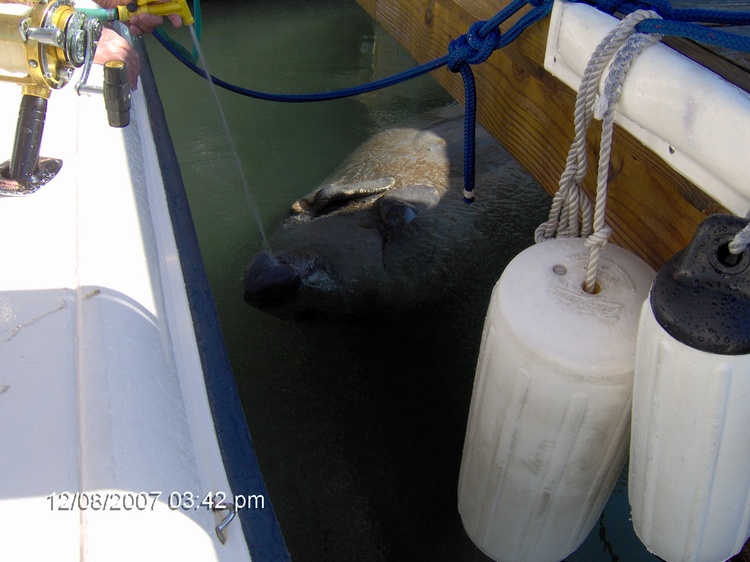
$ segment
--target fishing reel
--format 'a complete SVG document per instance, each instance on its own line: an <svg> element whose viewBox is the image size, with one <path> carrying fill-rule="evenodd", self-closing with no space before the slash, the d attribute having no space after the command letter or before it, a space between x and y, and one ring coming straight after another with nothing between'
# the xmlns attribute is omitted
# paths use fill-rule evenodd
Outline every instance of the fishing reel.
<svg viewBox="0 0 750 562"><path fill-rule="evenodd" d="M102 32L102 23L75 10L72 0L0 0L0 80L21 84L22 97L11 159L0 165L0 195L24 195L35 191L54 177L62 166L62 161L54 158L39 158L39 152L49 96L52 90L63 88L72 78L76 68L84 67L81 83L85 82L93 62L96 46Z"/></svg>

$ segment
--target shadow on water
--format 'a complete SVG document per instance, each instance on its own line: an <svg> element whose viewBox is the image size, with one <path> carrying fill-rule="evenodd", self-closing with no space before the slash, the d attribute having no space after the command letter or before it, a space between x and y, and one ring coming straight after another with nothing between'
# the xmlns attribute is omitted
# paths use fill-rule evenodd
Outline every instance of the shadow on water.
<svg viewBox="0 0 750 562"><path fill-rule="evenodd" d="M505 264L532 240L532 230L519 231L506 246L480 258L490 263L483 275L472 280L469 293L455 292L439 303L395 318L374 318L366 324L310 324L281 321L247 306L242 300L242 275L249 258L260 249L260 235L245 204L235 162L231 158L207 84L181 66L150 38L148 46L184 177L202 249L251 433L271 497L294 561L487 560L464 534L456 508L456 483L483 319L491 288ZM413 66L413 61L351 0L261 0L208 3L203 8L203 48L212 71L222 79L258 90L295 93L323 91L360 84ZM313 104L272 104L218 91L265 227L270 233L293 201L312 190L358 144L386 125L447 103L448 97L431 78L425 77L407 84L356 98ZM627 537L615 539L633 554L611 556L595 528L586 544L570 561L653 560L633 539L626 512L614 515ZM539 224L548 211L545 204L522 224ZM170 30L170 34L187 46L190 37L185 30ZM628 506L623 483L617 490Z"/></svg>

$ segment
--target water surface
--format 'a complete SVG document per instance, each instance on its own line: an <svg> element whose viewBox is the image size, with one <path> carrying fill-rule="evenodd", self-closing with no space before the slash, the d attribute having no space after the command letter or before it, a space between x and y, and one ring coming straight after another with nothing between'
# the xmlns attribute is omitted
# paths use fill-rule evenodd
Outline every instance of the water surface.
<svg viewBox="0 0 750 562"><path fill-rule="evenodd" d="M506 263L533 240L527 227L492 255L478 256L489 264L485 275L468 281L473 290L470 296L453 295L440 304L406 314L398 320L374 318L367 324L310 324L281 321L248 307L242 300L242 274L251 256L261 248L260 236L244 194L240 175L207 83L182 67L151 38L148 47L186 185L204 257L254 444L289 549L295 561L488 561L464 534L456 508L456 483L484 313L492 286ZM352 0L258 0L251 2L206 3L203 9L203 47L212 72L223 79L256 90L280 93L306 93L347 87L389 75L415 64ZM271 231L293 201L315 188L355 146L378 130L401 119L449 103L448 95L430 78L424 77L402 86L349 99L307 104L282 104L259 101L218 90L242 166L266 229ZM624 481L619 484L600 523L571 561L653 560L632 535ZM537 217L523 219L524 225L541 223L548 209L541 205ZM187 31L169 31L185 45L189 44Z"/></svg>

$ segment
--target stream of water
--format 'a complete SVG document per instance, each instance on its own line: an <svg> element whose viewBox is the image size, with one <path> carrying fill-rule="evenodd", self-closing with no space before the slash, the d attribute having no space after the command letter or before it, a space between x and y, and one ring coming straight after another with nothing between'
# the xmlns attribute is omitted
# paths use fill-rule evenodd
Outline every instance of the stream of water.
<svg viewBox="0 0 750 562"><path fill-rule="evenodd" d="M257 225L263 247L267 251L271 251L260 214L245 173L234 138L217 92L217 88L212 81L207 81L208 86L215 104L221 126L225 136L230 153L236 165L236 171L242 186L245 204L252 215ZM194 49L198 56L200 66L208 76L213 76L202 48L195 26L190 24L189 29Z"/></svg>

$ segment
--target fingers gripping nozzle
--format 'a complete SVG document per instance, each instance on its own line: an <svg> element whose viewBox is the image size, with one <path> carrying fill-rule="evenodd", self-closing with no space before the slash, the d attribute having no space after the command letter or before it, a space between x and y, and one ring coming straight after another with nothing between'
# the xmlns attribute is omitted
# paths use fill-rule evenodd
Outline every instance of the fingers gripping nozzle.
<svg viewBox="0 0 750 562"><path fill-rule="evenodd" d="M117 11L118 20L127 21L134 15L140 13L146 13L163 16L173 14L177 14L181 17L183 24L188 25L195 23L194 17L187 5L186 0L169 0L165 2L153 2L150 0L135 0L124 6L118 6Z"/></svg>

